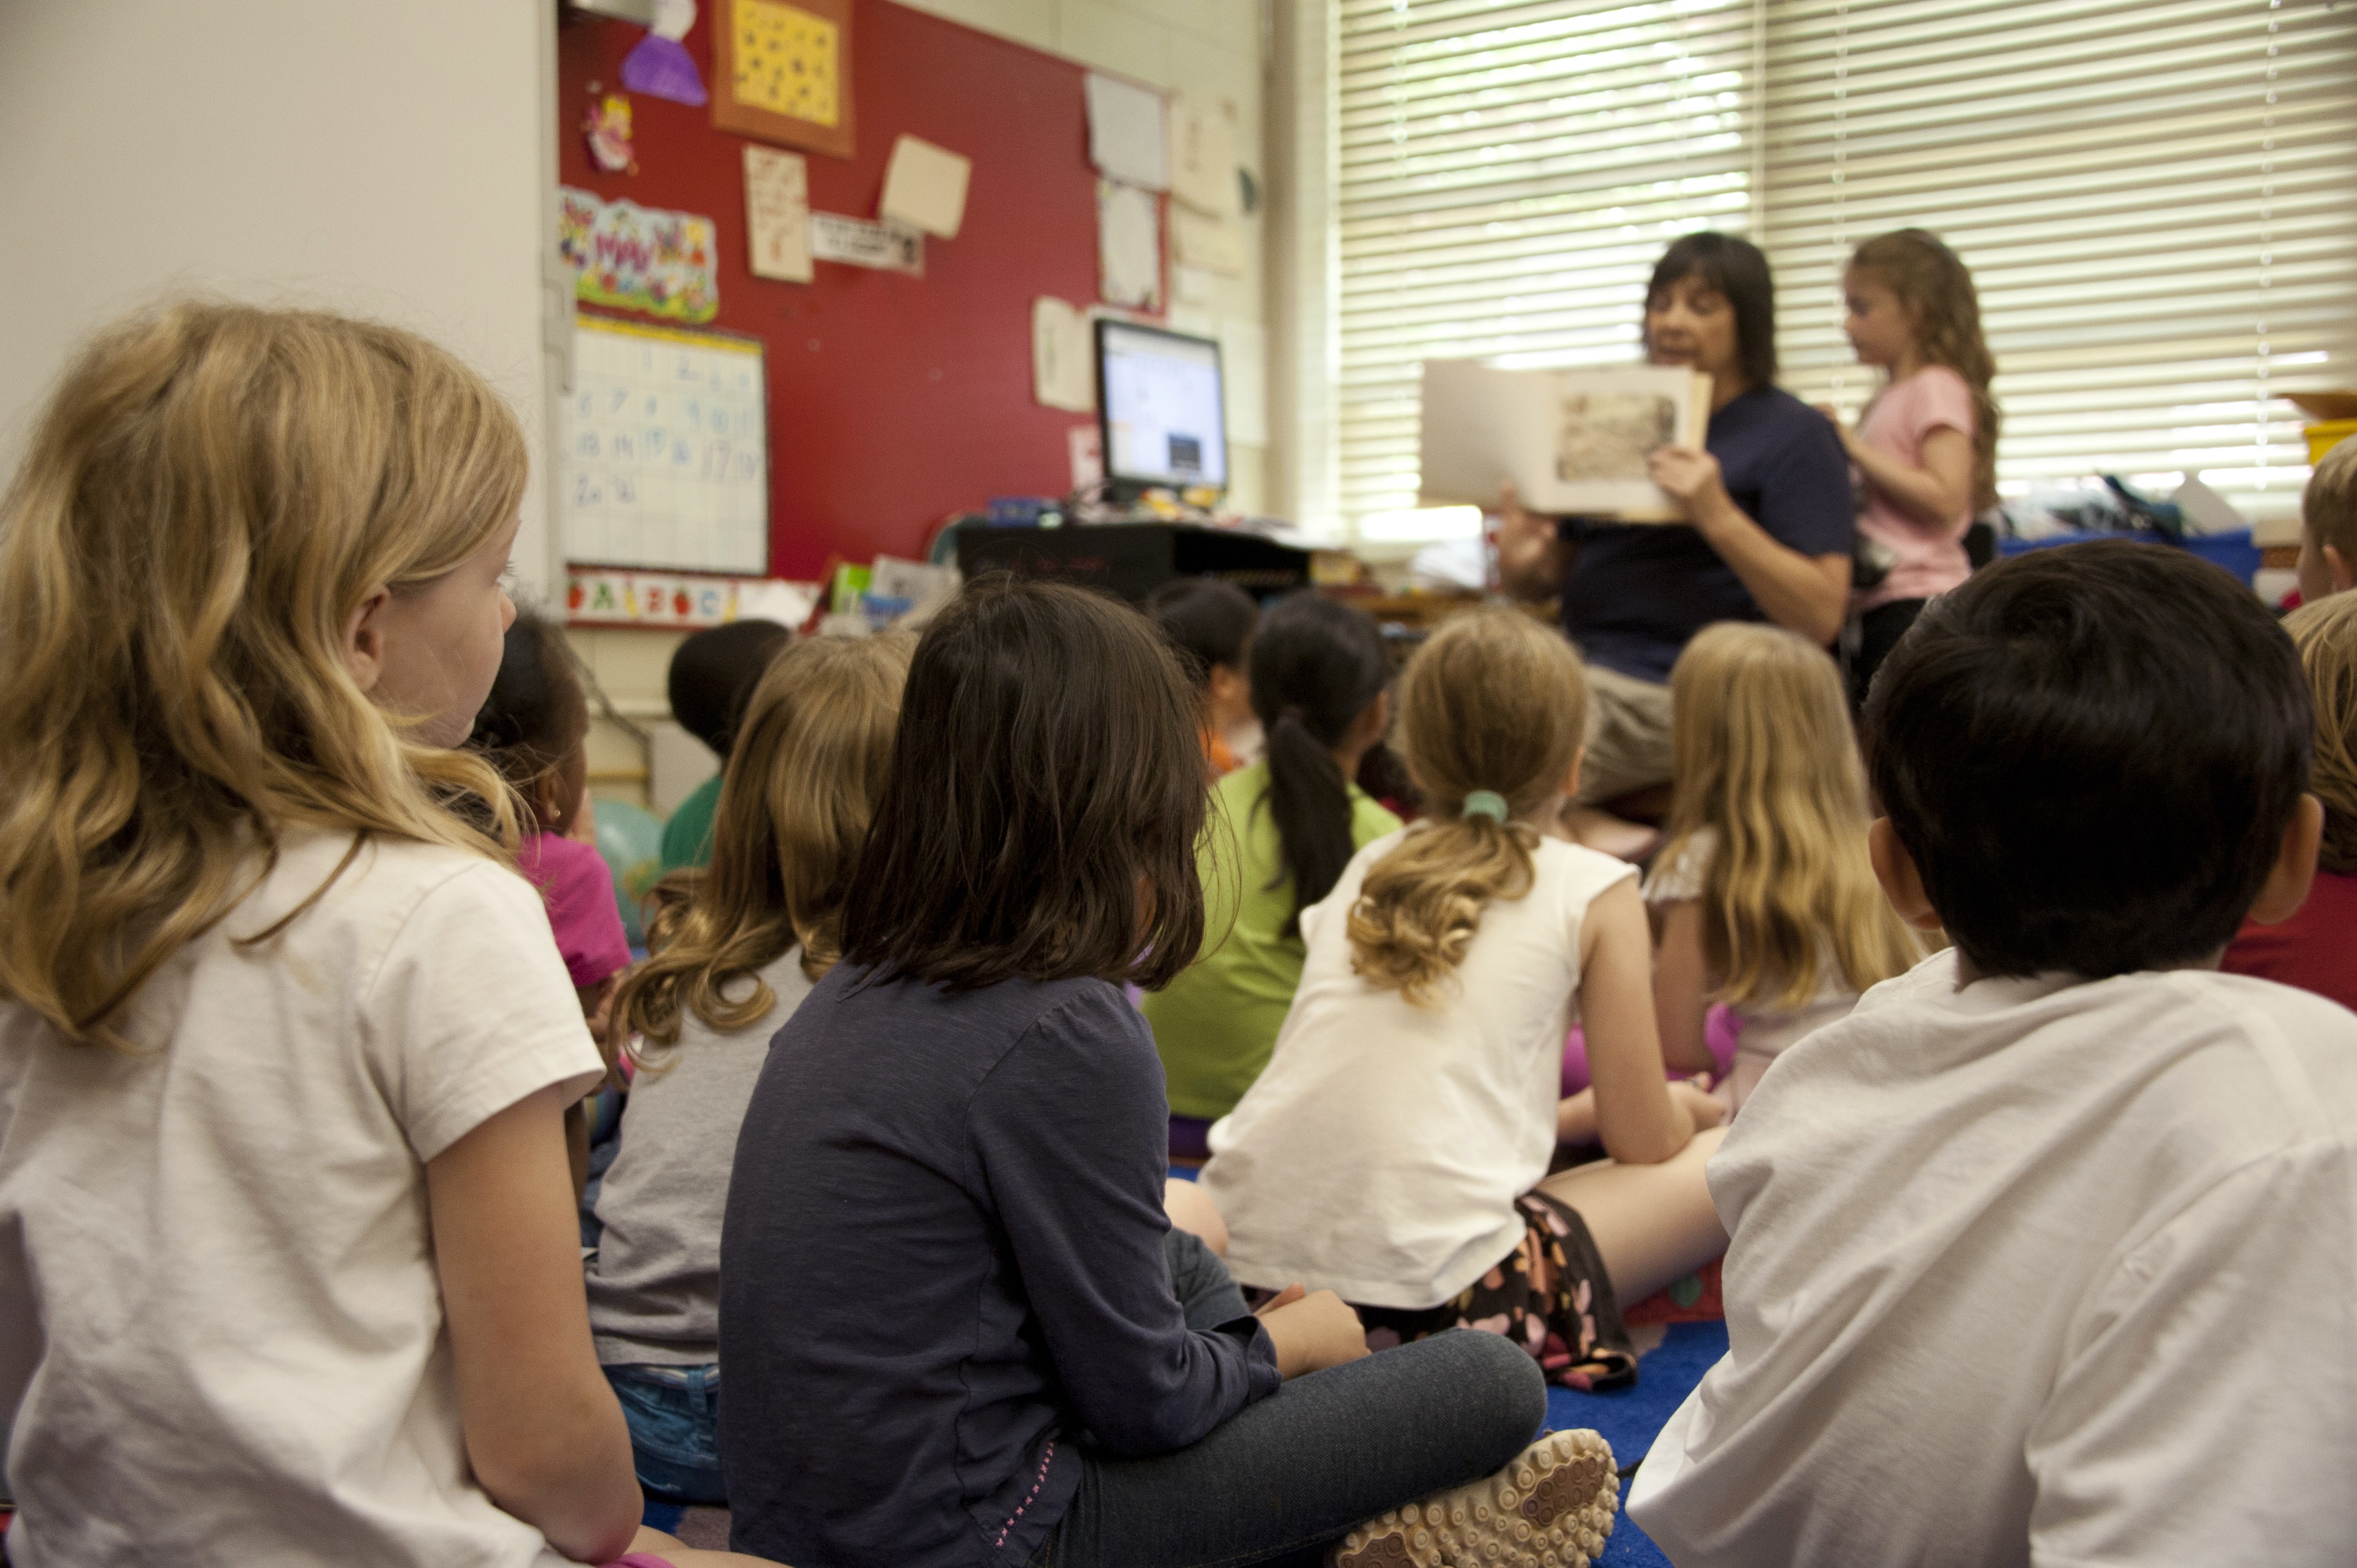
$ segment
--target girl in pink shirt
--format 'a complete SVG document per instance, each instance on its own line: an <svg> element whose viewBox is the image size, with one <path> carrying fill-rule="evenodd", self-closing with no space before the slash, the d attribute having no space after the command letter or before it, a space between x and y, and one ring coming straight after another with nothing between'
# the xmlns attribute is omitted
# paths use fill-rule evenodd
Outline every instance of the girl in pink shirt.
<svg viewBox="0 0 2357 1568"><path fill-rule="evenodd" d="M1994 454L2000 413L1988 390L1995 366L1982 334L1975 284L1962 261L1932 233L1910 228L1878 236L1857 247L1845 274L1846 332L1860 362L1886 369L1889 380L1851 429L1826 405L1863 487L1863 502L1857 524L1858 567L1842 644L1855 705L1862 704L1873 674L1929 598L1962 584L1971 572L1963 540L1975 512L1995 503Z"/></svg>

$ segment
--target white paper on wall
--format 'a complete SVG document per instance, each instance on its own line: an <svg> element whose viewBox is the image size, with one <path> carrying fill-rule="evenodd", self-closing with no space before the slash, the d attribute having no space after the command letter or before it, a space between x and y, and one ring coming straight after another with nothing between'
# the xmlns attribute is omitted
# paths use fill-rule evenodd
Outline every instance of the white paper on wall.
<svg viewBox="0 0 2357 1568"><path fill-rule="evenodd" d="M924 235L913 227L889 221L872 221L840 214L818 212L812 214L812 249L816 259L880 270L889 270L922 277L924 263Z"/></svg>
<svg viewBox="0 0 2357 1568"><path fill-rule="evenodd" d="M582 316L575 323L575 383L561 406L558 480L561 537L567 560L583 563L757 575L766 574L769 555L769 478L764 359L759 342Z"/></svg>
<svg viewBox="0 0 2357 1568"><path fill-rule="evenodd" d="M806 163L802 156L747 143L743 153L750 269L757 277L801 283L811 283L813 275Z"/></svg>
<svg viewBox="0 0 2357 1568"><path fill-rule="evenodd" d="M904 133L897 138L888 166L879 210L883 220L899 222L944 239L955 239L962 226L972 166L968 158Z"/></svg>
<svg viewBox="0 0 2357 1568"><path fill-rule="evenodd" d="M1266 341L1265 329L1255 323L1231 320L1222 323L1217 334L1221 346L1224 410L1229 444L1260 446L1267 443Z"/></svg>
<svg viewBox="0 0 2357 1568"><path fill-rule="evenodd" d="M1104 176L1153 191L1166 190L1169 184L1165 99L1156 91L1114 78L1090 73L1085 81L1092 163Z"/></svg>
<svg viewBox="0 0 2357 1568"><path fill-rule="evenodd" d="M1161 241L1157 198L1148 190L1107 179L1097 181L1102 297L1109 303L1130 309L1157 311L1162 307Z"/></svg>
<svg viewBox="0 0 2357 1568"><path fill-rule="evenodd" d="M1241 195L1237 173L1235 114L1233 105L1226 101L1214 102L1195 94L1181 92L1172 102L1169 113L1170 187L1173 198L1211 217L1232 219L1241 216Z"/></svg>
<svg viewBox="0 0 2357 1568"><path fill-rule="evenodd" d="M1059 298L1041 296L1034 300L1032 335L1035 398L1043 406L1073 412L1092 412L1095 406L1093 357L1088 317L1082 310Z"/></svg>
<svg viewBox="0 0 2357 1568"><path fill-rule="evenodd" d="M1230 276L1243 276L1246 270L1243 240L1240 225L1174 205L1171 210L1175 260L1187 265Z"/></svg>

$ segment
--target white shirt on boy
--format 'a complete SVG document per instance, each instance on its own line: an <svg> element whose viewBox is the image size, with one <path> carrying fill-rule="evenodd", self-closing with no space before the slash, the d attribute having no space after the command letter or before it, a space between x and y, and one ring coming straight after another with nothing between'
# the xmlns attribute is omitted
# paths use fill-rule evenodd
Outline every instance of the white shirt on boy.
<svg viewBox="0 0 2357 1568"><path fill-rule="evenodd" d="M352 842L348 835L291 835L273 873L232 914L170 958L136 995L127 1031L136 1049L67 1045L21 1004L0 1003L0 1413L15 1412L6 1468L19 1509L6 1542L17 1568L95 1568L138 1563L551 1568L565 1562L533 1528L499 1509L470 1476L431 1243L423 1165L496 1112L552 1084L585 1091L603 1071L538 897L514 873L448 847L376 840L275 940L238 945L294 909L332 874Z"/></svg>
<svg viewBox="0 0 2357 1568"><path fill-rule="evenodd" d="M2190 1563L2347 1564L2357 1539L2357 1495L2347 1477L2357 1444L2357 1016L2319 997L2255 979L2194 971L2139 973L2101 981L1990 979L1958 989L1952 950L1867 992L1852 1015L1784 1052L1708 1166L1711 1193L1733 1240L1724 1269L1730 1350L1674 1415L1638 1472L1628 1511L1680 1568L1770 1563L1902 1563L1931 1565Z"/></svg>
<svg viewBox="0 0 2357 1568"><path fill-rule="evenodd" d="M1564 1039L1576 1016L1583 923L1591 901L1636 868L1594 851L1546 837L1534 854L1534 885L1523 898L1490 900L1456 973L1422 1006L1355 975L1346 924L1369 870L1418 828L1407 828L1361 848L1327 898L1301 914L1308 961L1268 1066L1231 1114L1213 1124L1202 1182L1228 1222L1230 1272L1247 1285L1280 1287L1296 1280L1361 1305L1416 1310L1448 1302L1516 1248L1527 1227L1513 1204L1544 1176L1553 1155Z"/></svg>

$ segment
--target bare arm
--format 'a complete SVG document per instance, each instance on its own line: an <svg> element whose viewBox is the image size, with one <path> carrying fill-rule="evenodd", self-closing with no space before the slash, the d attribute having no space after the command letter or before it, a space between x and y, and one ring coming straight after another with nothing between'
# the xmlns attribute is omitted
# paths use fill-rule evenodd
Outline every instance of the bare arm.
<svg viewBox="0 0 2357 1568"><path fill-rule="evenodd" d="M1623 1164L1652 1165L1674 1156L1690 1140L1695 1126L1686 1109L1673 1098L1665 1082L1652 992L1652 950L1645 914L1634 879L1616 884L1590 903L1583 924L1579 1001L1591 1071L1595 1123L1607 1155Z"/></svg>
<svg viewBox="0 0 2357 1568"><path fill-rule="evenodd" d="M1552 598L1560 593L1566 562L1555 518L1523 510L1512 485L1503 489L1498 515L1497 547L1501 588L1512 596L1535 602Z"/></svg>
<svg viewBox="0 0 2357 1568"><path fill-rule="evenodd" d="M1948 425L1935 428L1923 438L1921 466L1910 466L1895 456L1860 441L1854 428L1844 424L1830 407L1820 407L1833 422L1847 455L1872 485L1916 521L1938 525L1952 524L1971 510L1975 456L1972 442L1963 432Z"/></svg>
<svg viewBox="0 0 2357 1568"><path fill-rule="evenodd" d="M1822 645L1829 643L1839 631L1846 614L1852 566L1849 554L1808 556L1782 543L1738 507L1726 491L1716 457L1697 447L1674 446L1658 449L1651 459L1652 478L1683 507L1690 522L1735 573L1769 619Z"/></svg>
<svg viewBox="0 0 2357 1568"><path fill-rule="evenodd" d="M1711 1072L1717 1065L1706 1043L1706 1026L1709 986L1703 935L1703 912L1700 901L1689 899L1670 904L1663 909L1655 971L1654 999L1664 1062L1670 1069L1689 1072Z"/></svg>
<svg viewBox="0 0 2357 1568"><path fill-rule="evenodd" d="M642 1513L628 1428L592 1348L579 1257L577 1219L568 1177L559 1090L551 1086L490 1118L427 1164L426 1174L435 1259L443 1294L468 1459L479 1481L500 1508L540 1530L553 1547L580 1563L608 1563L628 1550Z"/></svg>

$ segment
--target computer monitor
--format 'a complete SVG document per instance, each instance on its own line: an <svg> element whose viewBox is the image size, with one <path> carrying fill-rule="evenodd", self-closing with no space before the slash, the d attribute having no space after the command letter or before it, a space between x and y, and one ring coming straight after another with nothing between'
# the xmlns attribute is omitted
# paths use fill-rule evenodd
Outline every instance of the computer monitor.
<svg viewBox="0 0 2357 1568"><path fill-rule="evenodd" d="M1228 471L1219 344L1211 340L1101 317L1095 333L1103 452L1106 477L1115 493L1135 493L1149 487L1226 489Z"/></svg>

